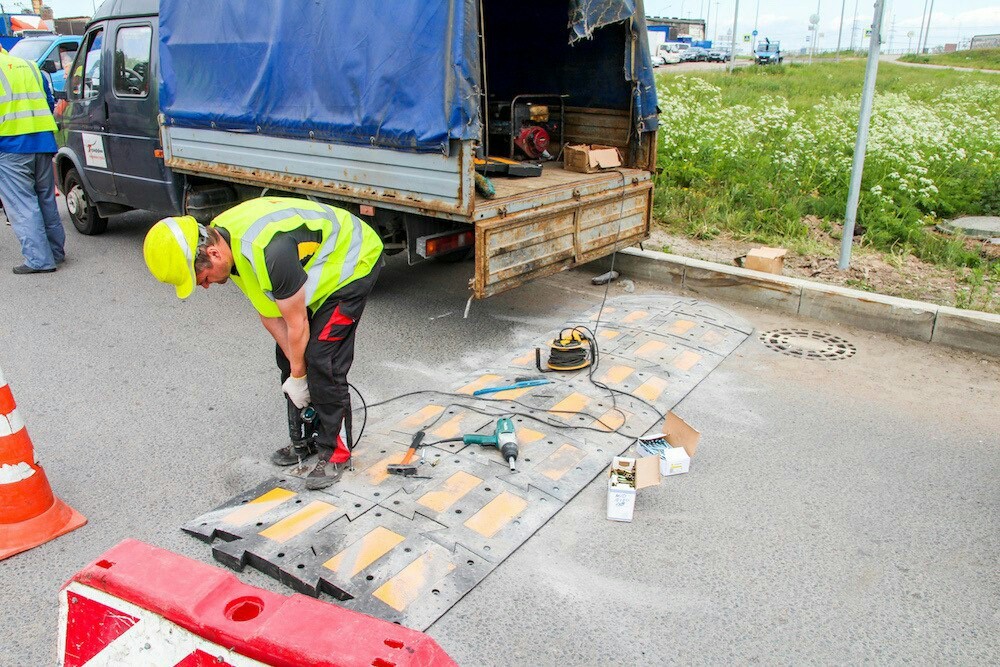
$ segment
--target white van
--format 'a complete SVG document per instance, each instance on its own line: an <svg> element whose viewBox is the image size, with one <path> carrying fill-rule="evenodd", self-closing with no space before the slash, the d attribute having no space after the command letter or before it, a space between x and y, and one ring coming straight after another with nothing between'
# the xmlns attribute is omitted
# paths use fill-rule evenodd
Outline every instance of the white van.
<svg viewBox="0 0 1000 667"><path fill-rule="evenodd" d="M657 51L654 55L654 59L660 59L663 64L676 64L680 62L680 51L675 48L678 45L675 43L664 43L659 45ZM683 44L681 46L687 47L689 45Z"/></svg>

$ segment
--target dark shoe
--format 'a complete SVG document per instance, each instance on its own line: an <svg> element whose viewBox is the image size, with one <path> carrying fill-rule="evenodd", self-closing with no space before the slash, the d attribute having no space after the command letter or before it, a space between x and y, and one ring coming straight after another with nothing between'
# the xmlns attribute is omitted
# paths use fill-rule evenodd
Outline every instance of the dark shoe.
<svg viewBox="0 0 1000 667"><path fill-rule="evenodd" d="M51 273L56 271L56 267L41 269L32 268L24 264L13 267L13 273L17 275L21 275L41 273Z"/></svg>
<svg viewBox="0 0 1000 667"><path fill-rule="evenodd" d="M339 481L346 467L332 463L324 459L320 459L313 470L306 476L306 488L310 490L317 490L326 488L334 484Z"/></svg>
<svg viewBox="0 0 1000 667"><path fill-rule="evenodd" d="M316 453L316 446L308 443L293 443L279 449L274 452L271 457L272 462L279 466L288 466L297 464Z"/></svg>

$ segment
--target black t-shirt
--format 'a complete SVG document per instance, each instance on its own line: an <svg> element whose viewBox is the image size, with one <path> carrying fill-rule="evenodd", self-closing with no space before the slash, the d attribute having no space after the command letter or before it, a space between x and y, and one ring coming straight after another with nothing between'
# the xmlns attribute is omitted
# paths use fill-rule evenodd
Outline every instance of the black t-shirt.
<svg viewBox="0 0 1000 667"><path fill-rule="evenodd" d="M305 225L294 230L275 234L264 250L265 265L272 284L271 294L275 300L285 299L294 295L306 282L307 275L303 267L312 257L322 241L322 232L309 230ZM227 243L231 243L228 231L219 228ZM233 273L237 273L234 264ZM237 248L233 252L240 252Z"/></svg>

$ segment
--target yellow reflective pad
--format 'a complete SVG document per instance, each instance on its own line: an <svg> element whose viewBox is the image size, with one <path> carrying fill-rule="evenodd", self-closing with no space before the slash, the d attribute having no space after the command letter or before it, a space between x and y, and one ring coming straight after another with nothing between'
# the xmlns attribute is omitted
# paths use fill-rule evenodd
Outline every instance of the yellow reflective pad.
<svg viewBox="0 0 1000 667"><path fill-rule="evenodd" d="M346 578L351 578L366 568L404 541L404 537L383 527L379 526L351 545L328 560L322 565Z"/></svg>
<svg viewBox="0 0 1000 667"><path fill-rule="evenodd" d="M491 501L464 523L465 526L485 537L490 538L498 532L527 507L527 501L520 497L505 491Z"/></svg>
<svg viewBox="0 0 1000 667"><path fill-rule="evenodd" d="M336 506L320 501L312 501L300 510L265 529L260 531L260 535L280 543L286 542L337 511Z"/></svg>
<svg viewBox="0 0 1000 667"><path fill-rule="evenodd" d="M286 501L297 496L295 492L281 488L275 488L241 506L223 517L222 521L232 525L241 525L249 523Z"/></svg>
<svg viewBox="0 0 1000 667"><path fill-rule="evenodd" d="M444 555L434 551L429 551L420 556L375 591L372 595L398 611L404 611L406 607L425 593L438 581L454 570L456 566L446 559Z"/></svg>
<svg viewBox="0 0 1000 667"><path fill-rule="evenodd" d="M454 474L436 489L423 495L417 502L437 512L442 512L446 510L480 484L483 480L468 473L461 471Z"/></svg>

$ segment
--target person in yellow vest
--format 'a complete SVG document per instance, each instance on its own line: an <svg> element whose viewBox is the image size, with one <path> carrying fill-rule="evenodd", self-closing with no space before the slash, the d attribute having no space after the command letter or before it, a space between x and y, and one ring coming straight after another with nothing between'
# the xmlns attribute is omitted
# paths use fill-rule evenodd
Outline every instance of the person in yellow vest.
<svg viewBox="0 0 1000 667"><path fill-rule="evenodd" d="M351 406L347 376L353 360L356 328L384 261L382 241L374 229L348 211L304 199L267 197L244 202L218 215L207 228L189 216L169 217L158 222L148 231L143 248L146 265L157 280L175 286L178 298L188 298L197 284L205 288L232 280L250 300L262 323L276 341L276 356L291 422L299 411L311 405L318 416L317 439L299 439L273 453L271 461L282 466L295 464L319 450L319 460L306 479L308 489L324 488L336 482L349 464L352 449Z"/></svg>
<svg viewBox="0 0 1000 667"><path fill-rule="evenodd" d="M20 244L24 262L12 269L15 274L52 273L65 259L65 232L56 205L52 158L57 149L54 133L56 126L52 113L54 102L50 87L34 63L12 56L0 47L0 195L5 213Z"/></svg>

